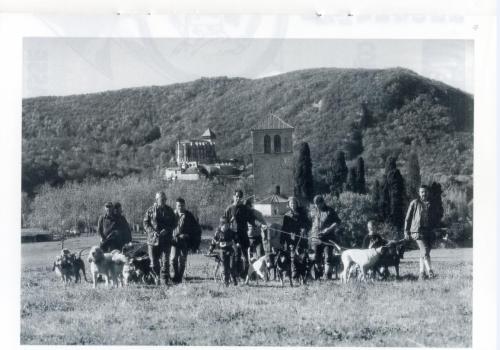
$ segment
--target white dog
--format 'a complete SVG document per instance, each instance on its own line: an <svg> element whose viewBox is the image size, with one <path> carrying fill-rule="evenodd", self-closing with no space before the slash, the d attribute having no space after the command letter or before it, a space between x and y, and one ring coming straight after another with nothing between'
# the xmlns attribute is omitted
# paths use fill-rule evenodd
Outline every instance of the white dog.
<svg viewBox="0 0 500 350"><path fill-rule="evenodd" d="M117 250L115 250L109 253L104 253L100 247L95 246L90 249L88 260L90 267L93 280L93 287L96 288L98 275L102 275L105 280L107 287L110 283L115 286L123 285L122 278L123 265L128 261L127 257L125 256Z"/></svg>
<svg viewBox="0 0 500 350"><path fill-rule="evenodd" d="M387 251L387 247L382 246L378 248L364 249L350 249L343 251L341 257L344 268L343 272L341 274L341 282L347 283L350 277L350 269L351 265L356 264L359 266L361 275L360 279L364 280L368 269L375 265L383 254Z"/></svg>
<svg viewBox="0 0 500 350"><path fill-rule="evenodd" d="M252 261L249 267L247 275L245 282L245 284L248 284L251 276L254 273L256 273L258 277L259 277L267 282L268 280L269 282L269 270L272 266L272 262L270 256L267 254L257 259Z"/></svg>

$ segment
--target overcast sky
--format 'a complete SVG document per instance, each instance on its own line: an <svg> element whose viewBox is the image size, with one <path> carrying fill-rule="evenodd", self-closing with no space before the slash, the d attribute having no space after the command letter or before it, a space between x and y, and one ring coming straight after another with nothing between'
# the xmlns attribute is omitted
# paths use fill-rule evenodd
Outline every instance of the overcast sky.
<svg viewBox="0 0 500 350"><path fill-rule="evenodd" d="M77 94L140 86L161 85L190 81L203 77L219 76L257 78L303 69L320 67L373 68L404 67L430 78L439 80L473 94L473 42L461 40L344 40L322 39L139 39L29 38L24 40L23 53L23 97Z"/></svg>

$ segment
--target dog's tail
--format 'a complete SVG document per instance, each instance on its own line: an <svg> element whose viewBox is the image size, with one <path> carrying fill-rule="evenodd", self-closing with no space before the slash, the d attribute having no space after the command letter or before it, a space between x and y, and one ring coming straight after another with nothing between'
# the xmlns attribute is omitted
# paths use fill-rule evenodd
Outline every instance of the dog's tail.
<svg viewBox="0 0 500 350"><path fill-rule="evenodd" d="M92 247L86 247L84 248L79 251L78 258L81 258L82 253L87 250L91 248Z"/></svg>

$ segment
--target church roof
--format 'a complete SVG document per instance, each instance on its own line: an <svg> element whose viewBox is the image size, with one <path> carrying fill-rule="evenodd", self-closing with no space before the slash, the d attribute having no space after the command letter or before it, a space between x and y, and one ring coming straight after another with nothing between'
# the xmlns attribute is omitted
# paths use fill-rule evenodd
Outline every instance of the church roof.
<svg viewBox="0 0 500 350"><path fill-rule="evenodd" d="M280 118L274 115L271 115L266 118L265 119L260 121L252 130L274 129L293 129L293 127L284 121Z"/></svg>
<svg viewBox="0 0 500 350"><path fill-rule="evenodd" d="M278 194L272 194L272 195L257 202L259 204L266 204L283 203L287 203L289 199Z"/></svg>
<svg viewBox="0 0 500 350"><path fill-rule="evenodd" d="M216 137L215 133L209 128L208 127L202 135L202 138L206 138L215 139Z"/></svg>

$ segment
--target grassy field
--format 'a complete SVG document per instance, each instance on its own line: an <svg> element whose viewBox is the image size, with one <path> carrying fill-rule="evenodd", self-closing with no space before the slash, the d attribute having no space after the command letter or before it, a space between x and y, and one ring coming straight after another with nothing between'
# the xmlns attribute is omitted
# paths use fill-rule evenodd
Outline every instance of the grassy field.
<svg viewBox="0 0 500 350"><path fill-rule="evenodd" d="M282 287L276 282L262 283L227 288L211 279L215 263L202 255L192 255L188 258L187 281L179 285L166 287L134 286L118 289L107 289L101 285L95 290L88 284L72 284L65 287L51 270L52 261L61 248L57 242L22 244L21 303L21 344L41 344L188 345L262 345L343 346L472 347L472 249L435 250L431 253L437 278L429 281L414 280L418 269L417 251L407 252L401 266L402 280L398 281L341 284L337 281L324 281L312 283L306 286ZM93 245L96 241L95 237L66 240L66 246L71 249Z"/></svg>

